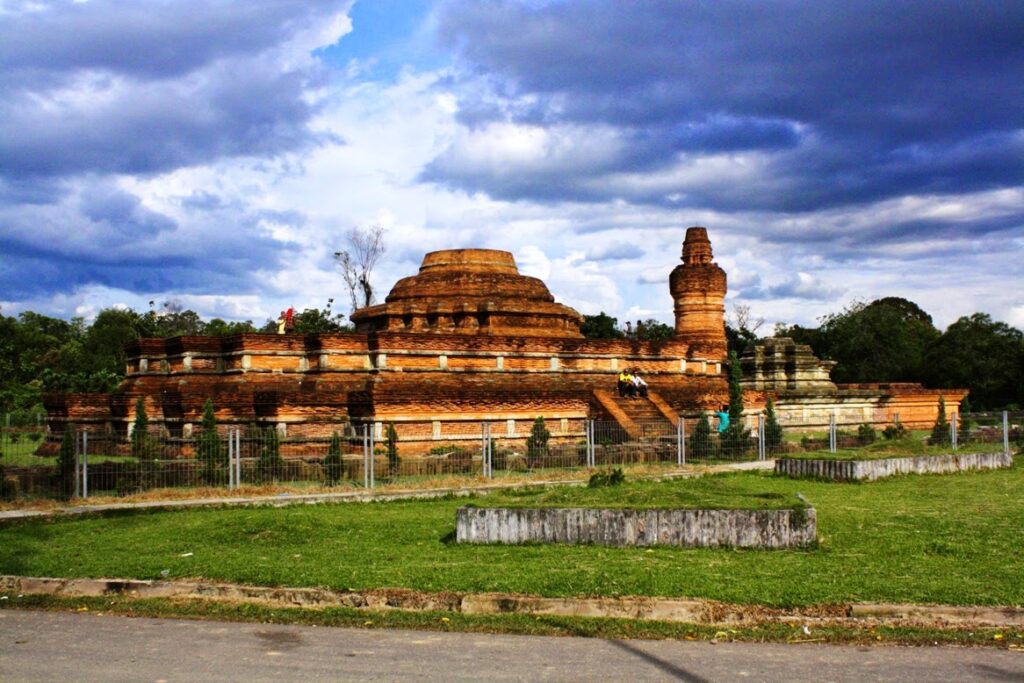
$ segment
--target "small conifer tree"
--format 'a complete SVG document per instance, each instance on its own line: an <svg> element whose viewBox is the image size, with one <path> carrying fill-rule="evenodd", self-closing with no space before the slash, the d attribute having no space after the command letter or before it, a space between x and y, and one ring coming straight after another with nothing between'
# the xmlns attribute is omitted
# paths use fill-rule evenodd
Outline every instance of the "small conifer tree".
<svg viewBox="0 0 1024 683"><path fill-rule="evenodd" d="M386 453L388 462L389 476L394 477L398 476L400 465L400 458L398 452L398 436L394 424L390 421L387 425L385 434L386 442Z"/></svg>
<svg viewBox="0 0 1024 683"><path fill-rule="evenodd" d="M711 436L711 428L708 416L705 412L701 411L692 433L688 439L687 448L691 457L700 458L707 458L711 456L713 452L713 444Z"/></svg>
<svg viewBox="0 0 1024 683"><path fill-rule="evenodd" d="M203 464L203 477L209 483L215 483L220 473L226 468L228 459L227 451L218 434L214 407L211 399L207 399L203 407L203 415L200 434L196 446L197 459Z"/></svg>
<svg viewBox="0 0 1024 683"><path fill-rule="evenodd" d="M971 437L970 432L970 416L972 409L968 396L965 396L960 403L959 407L958 422L958 443L963 444L968 443Z"/></svg>
<svg viewBox="0 0 1024 683"><path fill-rule="evenodd" d="M276 480L280 473L284 463L280 455L280 443L276 427L270 426L263 431L263 441L257 464L258 473L257 478L262 481Z"/></svg>
<svg viewBox="0 0 1024 683"><path fill-rule="evenodd" d="M946 409L944 397L940 396L939 400L937 420L932 430L929 442L934 445L948 444L951 442L950 429L946 416Z"/></svg>
<svg viewBox="0 0 1024 683"><path fill-rule="evenodd" d="M333 486L337 484L341 478L342 470L342 449L340 436L336 430L332 435L327 454L323 461L323 466L326 482L329 486Z"/></svg>
<svg viewBox="0 0 1024 683"><path fill-rule="evenodd" d="M67 424L63 433L57 461L57 468L62 492L64 496L69 497L73 496L75 483L76 449L74 441L75 435L75 429L73 425Z"/></svg>
<svg viewBox="0 0 1024 683"><path fill-rule="evenodd" d="M769 451L773 451L777 449L782 445L784 438L783 428L778 422L774 407L774 403L770 395L767 399L765 408L766 412L765 429L765 446Z"/></svg>
<svg viewBox="0 0 1024 683"><path fill-rule="evenodd" d="M547 428L543 417L538 416L535 420L530 433L526 441L526 448L528 461L533 462L541 461L548 455L548 444L551 434Z"/></svg>
<svg viewBox="0 0 1024 683"><path fill-rule="evenodd" d="M750 447L750 431L744 427L742 418L744 409L741 382L742 372L738 357L735 351L729 351L729 425L721 435L720 440L724 455L731 457L739 457L748 451Z"/></svg>
<svg viewBox="0 0 1024 683"><path fill-rule="evenodd" d="M132 455L140 460L146 460L151 458L153 454L150 445L148 430L149 426L148 416L146 411L144 399L140 395L137 399L135 406L135 414L131 439L131 451Z"/></svg>

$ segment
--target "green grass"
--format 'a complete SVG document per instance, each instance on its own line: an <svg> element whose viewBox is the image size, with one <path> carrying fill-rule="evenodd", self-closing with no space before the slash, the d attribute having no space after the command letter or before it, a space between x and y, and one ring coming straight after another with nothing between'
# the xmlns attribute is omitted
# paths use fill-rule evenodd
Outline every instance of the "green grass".
<svg viewBox="0 0 1024 683"><path fill-rule="evenodd" d="M880 440L870 444L853 448L842 448L833 453L825 450L789 453L779 457L799 459L846 460L867 460L906 457L945 455L954 454L951 445L928 445L924 439L908 438L889 440ZM971 442L959 445L956 454L1001 452L1003 448L1002 441L998 442Z"/></svg>
<svg viewBox="0 0 1024 683"><path fill-rule="evenodd" d="M807 634L801 624L768 623L752 626L730 627L625 619L514 614L472 615L450 612L367 611L341 607L310 609L299 607L276 607L253 603L234 604L199 600L137 599L121 596L75 598L60 596L1 594L0 608L74 611L136 617L177 618L239 622L312 625L333 627L400 628L433 631L588 637L611 639L659 639L802 643L821 642L852 644L956 645L985 646L1020 649L1024 644L1024 629L1000 628L943 629L901 626L813 626Z"/></svg>
<svg viewBox="0 0 1024 683"><path fill-rule="evenodd" d="M485 546L452 544L455 512L467 499L134 513L11 522L0 526L0 573L36 576L159 578L165 569L171 578L193 577L261 585L320 586L336 589L407 588L426 591L510 592L556 596L627 595L690 596L731 602L787 606L854 601L883 601L950 604L1024 605L1024 555L1020 551L1024 518L1024 462L1008 469L952 475L898 477L869 484L834 484L747 473L675 481L671 484L697 493L727 486L737 495L777 493L788 498L801 491L817 509L820 547L803 551L769 551L662 548L641 549L559 545ZM514 501L517 495L489 496L495 503Z"/></svg>
<svg viewBox="0 0 1024 683"><path fill-rule="evenodd" d="M617 486L587 487L532 487L506 493L497 493L474 500L473 504L482 507L506 507L516 508L533 507L662 509L666 508L741 509L785 509L803 505L795 495L776 491L767 492L760 489L753 478L712 476L684 483L675 480L659 481L632 481Z"/></svg>

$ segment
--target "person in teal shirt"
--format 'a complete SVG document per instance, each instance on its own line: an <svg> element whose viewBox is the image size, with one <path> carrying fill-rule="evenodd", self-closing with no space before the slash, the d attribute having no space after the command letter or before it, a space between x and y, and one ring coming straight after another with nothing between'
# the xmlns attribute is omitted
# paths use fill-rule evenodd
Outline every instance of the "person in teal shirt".
<svg viewBox="0 0 1024 683"><path fill-rule="evenodd" d="M730 419L727 406L723 406L716 414L718 418L719 422L717 429L718 433L720 434L724 432L728 429L730 423Z"/></svg>

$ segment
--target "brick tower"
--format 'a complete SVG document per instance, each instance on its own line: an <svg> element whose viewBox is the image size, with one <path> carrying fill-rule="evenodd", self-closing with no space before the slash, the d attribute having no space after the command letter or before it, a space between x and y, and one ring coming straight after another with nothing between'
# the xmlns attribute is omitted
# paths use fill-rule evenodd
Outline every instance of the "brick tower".
<svg viewBox="0 0 1024 683"><path fill-rule="evenodd" d="M727 290L726 273L713 260L712 247L705 227L688 227L683 245L682 258L683 263L675 268L670 275L670 288L674 303L676 338L690 344L692 348L724 355L726 347L724 320L724 300Z"/></svg>

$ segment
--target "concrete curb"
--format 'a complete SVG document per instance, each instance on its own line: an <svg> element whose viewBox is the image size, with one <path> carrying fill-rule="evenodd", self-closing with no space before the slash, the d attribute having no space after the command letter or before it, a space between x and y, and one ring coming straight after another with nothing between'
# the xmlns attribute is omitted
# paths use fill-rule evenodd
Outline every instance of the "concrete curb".
<svg viewBox="0 0 1024 683"><path fill-rule="evenodd" d="M349 492L306 494L281 494L273 496L241 497L226 497L93 505L76 505L44 510L14 510L0 511L0 522L18 519L88 514L128 510L172 510L214 507L239 507L262 506L282 507L291 505L351 502L359 503L438 498L449 496L464 497L479 493L536 486L586 486L585 479L516 482L511 484L485 484L478 486L454 487L424 490L418 489L381 492ZM748 462L715 466L703 471L670 472L663 475L641 478L654 479L688 478L734 471L767 470L774 468L774 461Z"/></svg>
<svg viewBox="0 0 1024 683"><path fill-rule="evenodd" d="M832 624L859 627L881 624L916 625L962 628L969 627L1024 627L1024 607L968 607L937 605L909 605L874 603L822 605L792 608L734 605L707 600L634 596L599 598L550 598L510 594L426 593L404 589L383 589L364 591L334 591L329 589L264 587L199 581L157 581L126 579L70 579L0 575L0 592L8 593L73 597L123 596L135 599L170 598L259 603L282 607L345 607L370 610L442 611L473 615L514 614L633 619L716 625L752 625L768 623Z"/></svg>

